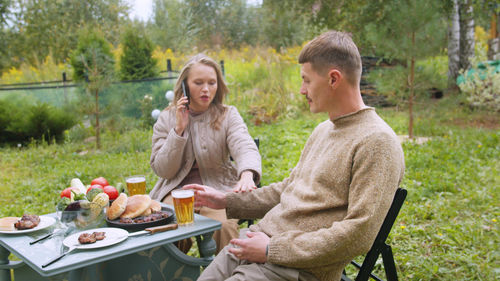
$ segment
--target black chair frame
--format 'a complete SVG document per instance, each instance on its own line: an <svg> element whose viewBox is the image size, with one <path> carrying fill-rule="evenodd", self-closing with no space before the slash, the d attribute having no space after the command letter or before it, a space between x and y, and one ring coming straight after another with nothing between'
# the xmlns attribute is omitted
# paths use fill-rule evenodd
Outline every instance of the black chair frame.
<svg viewBox="0 0 500 281"><path fill-rule="evenodd" d="M395 194L393 201L389 210L370 250L365 257L361 265L355 261L351 261L352 266L353 265L360 270L359 271L354 281L366 281L370 278L379 281L384 281L379 277L372 273L374 266L380 254L382 258L387 281L397 281L398 277L391 246L386 244L386 240L397 217L404 202L408 191L402 188L398 188ZM347 277L344 269L341 280L342 281L353 281Z"/></svg>
<svg viewBox="0 0 500 281"><path fill-rule="evenodd" d="M239 219L238 221L238 225L240 225L246 222L247 222L247 227L251 226L254 222L254 220L252 219ZM257 147L258 150L260 146L260 139L258 138L254 138L254 141ZM262 187L261 186L260 181L257 185L258 188ZM231 161L233 160L231 156Z"/></svg>

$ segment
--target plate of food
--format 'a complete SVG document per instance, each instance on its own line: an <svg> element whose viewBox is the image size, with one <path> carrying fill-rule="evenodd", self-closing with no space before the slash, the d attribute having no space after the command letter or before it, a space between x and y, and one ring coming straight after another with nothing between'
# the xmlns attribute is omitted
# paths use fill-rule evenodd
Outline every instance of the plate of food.
<svg viewBox="0 0 500 281"><path fill-rule="evenodd" d="M142 230L149 227L164 225L173 222L174 218L174 211L169 208L161 206L160 202L153 200L147 195L135 195L128 198L123 192L112 204L107 211L106 221L108 226L120 228L130 231Z"/></svg>
<svg viewBox="0 0 500 281"><path fill-rule="evenodd" d="M20 234L33 232L41 230L49 227L56 223L56 219L49 216L41 216L24 214L22 218L16 217L7 217L0 219L0 234Z"/></svg>
<svg viewBox="0 0 500 281"><path fill-rule="evenodd" d="M63 242L64 245L69 248L84 249L93 249L105 247L113 245L121 242L128 238L129 234L126 230L121 229L117 228L95 228L97 229L92 229L75 233L65 238Z"/></svg>

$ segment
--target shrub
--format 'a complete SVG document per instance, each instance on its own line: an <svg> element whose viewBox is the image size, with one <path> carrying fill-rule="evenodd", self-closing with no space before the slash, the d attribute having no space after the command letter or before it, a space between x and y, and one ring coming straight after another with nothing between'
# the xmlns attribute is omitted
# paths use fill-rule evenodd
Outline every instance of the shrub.
<svg viewBox="0 0 500 281"><path fill-rule="evenodd" d="M468 75L466 80L458 85L460 90L467 95L467 101L471 107L478 108L482 108L496 112L500 112L500 72L495 73L493 68L489 68L488 70L480 73L478 72Z"/></svg>
<svg viewBox="0 0 500 281"><path fill-rule="evenodd" d="M0 100L0 143L6 142L7 140L11 138L11 133L7 130L10 125L12 121L12 113L11 115L12 109L10 103L5 100Z"/></svg>
<svg viewBox="0 0 500 281"><path fill-rule="evenodd" d="M53 140L60 142L64 140L64 131L76 124L76 119L74 115L68 113L63 109L56 108L45 103L26 106L20 105L4 100L0 100L0 130L1 136L0 141L5 143L28 142L31 140Z"/></svg>
<svg viewBox="0 0 500 281"><path fill-rule="evenodd" d="M300 88L300 82L299 67L294 60L292 63L288 58L288 54L284 48L281 52L277 52L273 49L255 48L244 48L243 52L239 52L235 55L226 57L227 80L231 92L228 97L227 104L238 104L238 110L244 115L249 114L248 118L255 124L270 123L280 118L287 118L292 117L302 111L307 109L300 106L306 105L303 101L303 97L297 93Z"/></svg>
<svg viewBox="0 0 500 281"><path fill-rule="evenodd" d="M376 69L367 74L367 78L369 82L375 84L376 86L377 93L386 97L390 103L399 104L406 102L408 99L408 80L409 70L403 66L398 65L396 66ZM417 61L415 69L415 91L416 95L425 95L431 88L440 89L446 89L446 79L447 64L446 57L440 56L435 57L429 58Z"/></svg>

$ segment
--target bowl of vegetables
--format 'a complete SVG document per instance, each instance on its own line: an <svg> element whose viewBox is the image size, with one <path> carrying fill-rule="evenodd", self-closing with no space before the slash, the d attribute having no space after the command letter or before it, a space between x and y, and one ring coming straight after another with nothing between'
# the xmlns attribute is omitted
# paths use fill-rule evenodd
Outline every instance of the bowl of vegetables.
<svg viewBox="0 0 500 281"><path fill-rule="evenodd" d="M61 197L56 206L56 213L61 223L67 227L79 229L88 229L98 227L105 224L106 211L109 206L109 196L100 189L93 189L89 188L87 192L82 183L80 188L78 183L73 182L76 181L82 182L78 179L73 179L71 187L64 189L61 193Z"/></svg>

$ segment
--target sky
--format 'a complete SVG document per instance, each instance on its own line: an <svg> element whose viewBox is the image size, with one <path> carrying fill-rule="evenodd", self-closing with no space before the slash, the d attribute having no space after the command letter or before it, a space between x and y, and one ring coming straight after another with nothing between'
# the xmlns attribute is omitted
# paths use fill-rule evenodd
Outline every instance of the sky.
<svg viewBox="0 0 500 281"><path fill-rule="evenodd" d="M130 19L138 19L142 21L147 21L150 17L152 13L152 4L153 0L127 0L131 7L131 11L129 15Z"/></svg>
<svg viewBox="0 0 500 281"><path fill-rule="evenodd" d="M146 21L151 17L152 13L152 4L153 0L125 0L130 4L131 8L131 11L129 15L130 19L138 19L145 22ZM254 4L252 5L261 4L263 0L247 0L248 5L249 4Z"/></svg>

